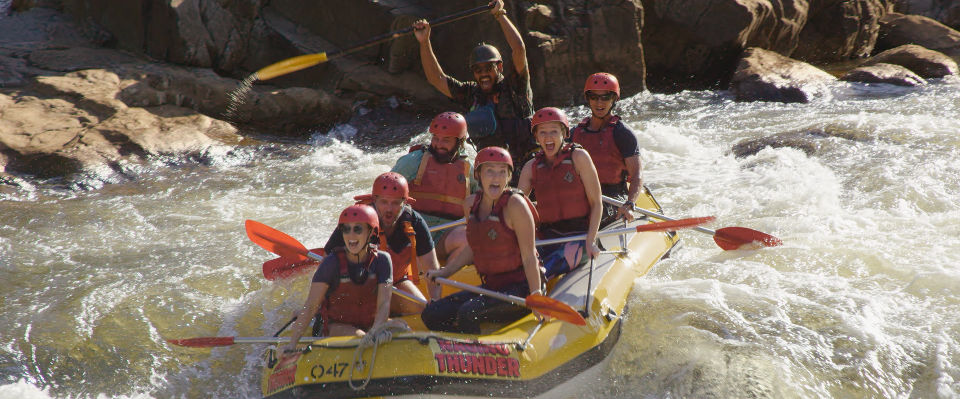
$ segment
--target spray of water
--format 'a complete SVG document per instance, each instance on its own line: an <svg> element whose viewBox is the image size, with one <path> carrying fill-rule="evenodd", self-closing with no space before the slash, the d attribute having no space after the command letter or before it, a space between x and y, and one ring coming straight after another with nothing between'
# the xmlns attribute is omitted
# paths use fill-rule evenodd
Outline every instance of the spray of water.
<svg viewBox="0 0 960 399"><path fill-rule="evenodd" d="M238 85L229 95L230 101L223 115L223 119L231 123L236 123L241 121L240 116L240 111L245 103L249 100L253 85L258 79L256 73L253 73L241 81Z"/></svg>

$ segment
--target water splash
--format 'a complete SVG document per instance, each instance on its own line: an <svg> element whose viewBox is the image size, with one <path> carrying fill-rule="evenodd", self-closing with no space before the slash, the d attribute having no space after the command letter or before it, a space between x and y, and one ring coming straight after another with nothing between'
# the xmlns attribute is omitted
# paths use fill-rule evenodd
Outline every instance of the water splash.
<svg viewBox="0 0 960 399"><path fill-rule="evenodd" d="M248 76L239 83L237 87L229 95L230 101L223 115L223 119L233 124L243 121L239 117L242 106L249 100L253 85L258 79L257 74L253 73Z"/></svg>

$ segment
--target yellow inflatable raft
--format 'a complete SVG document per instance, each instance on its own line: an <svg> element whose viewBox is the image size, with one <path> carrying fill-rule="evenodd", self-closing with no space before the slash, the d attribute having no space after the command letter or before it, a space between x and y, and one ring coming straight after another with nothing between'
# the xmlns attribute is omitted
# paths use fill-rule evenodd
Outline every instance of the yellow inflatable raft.
<svg viewBox="0 0 960 399"><path fill-rule="evenodd" d="M332 337L314 340L305 351L279 361L275 349L269 349L266 355L267 363L262 380L262 394L269 398L311 398L386 397L432 395L468 396L527 397L539 396L602 361L618 340L627 298L636 278L648 272L656 262L668 254L678 240L674 233L644 232L601 238L605 252L594 261L592 271L588 263L553 283L548 295L582 311L588 324L579 326L556 320L540 323L532 314L505 326L491 326L481 335L472 335L427 331L416 315L406 319L415 331L394 333L390 342L364 347L359 339L350 337ZM638 199L637 206L657 212L661 211L654 198L648 194ZM453 278L477 284L475 273L469 267ZM653 222L640 218L627 226Z"/></svg>

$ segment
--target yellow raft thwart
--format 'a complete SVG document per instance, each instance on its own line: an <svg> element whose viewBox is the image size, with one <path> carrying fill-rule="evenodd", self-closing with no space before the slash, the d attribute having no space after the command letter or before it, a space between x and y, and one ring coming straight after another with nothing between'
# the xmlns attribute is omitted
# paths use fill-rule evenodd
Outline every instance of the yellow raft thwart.
<svg viewBox="0 0 960 399"><path fill-rule="evenodd" d="M594 260L592 271L589 264L576 269L553 284L549 296L564 302L579 310L590 309L583 314L588 324L579 326L556 320L540 323L532 314L512 323L478 335L427 331L417 316L405 318L415 331L394 333L391 341L371 347L361 347L361 340L353 337L330 337L315 341L304 351L280 361L274 348L267 351L267 364L262 381L263 395L270 398L339 398L418 395L524 397L539 396L602 361L618 340L627 298L635 279L647 273L654 264L669 253L678 240L674 233L644 232L601 238L604 253ZM649 193L638 199L636 206L659 212L659 206ZM628 225L652 222L641 218ZM469 281L462 272L453 278Z"/></svg>

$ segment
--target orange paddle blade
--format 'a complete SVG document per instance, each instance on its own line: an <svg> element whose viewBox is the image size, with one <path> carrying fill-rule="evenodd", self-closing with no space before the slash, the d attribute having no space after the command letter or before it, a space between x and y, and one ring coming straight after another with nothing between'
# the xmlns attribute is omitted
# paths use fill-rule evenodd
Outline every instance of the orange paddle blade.
<svg viewBox="0 0 960 399"><path fill-rule="evenodd" d="M723 250L737 250L748 244L756 246L742 249L753 249L761 247L770 247L782 245L782 241L778 238L768 234L755 230L743 227L726 227L717 230L714 236L714 240Z"/></svg>
<svg viewBox="0 0 960 399"><path fill-rule="evenodd" d="M312 267L316 266L320 263L312 259L303 260L281 257L267 261L263 265L263 275L268 280L286 279L309 271ZM309 251L318 254L325 255L324 248L317 248Z"/></svg>
<svg viewBox="0 0 960 399"><path fill-rule="evenodd" d="M308 251L300 242L286 234L259 222L248 220L244 223L249 239L259 246L282 257L290 259L295 259L299 261L303 261L308 259L306 255Z"/></svg>
<svg viewBox="0 0 960 399"><path fill-rule="evenodd" d="M539 294L533 294L525 297L525 302L528 307L544 315L577 325L584 326L586 322L582 315L569 305L561 301Z"/></svg>
<svg viewBox="0 0 960 399"><path fill-rule="evenodd" d="M681 219L640 225L635 229L639 232L652 231L673 231L681 229L694 227L711 222L716 218L712 216L702 217Z"/></svg>
<svg viewBox="0 0 960 399"><path fill-rule="evenodd" d="M234 344L234 337L202 337L198 338L178 339L167 339L168 342L175 345L189 347L208 347L229 346Z"/></svg>

